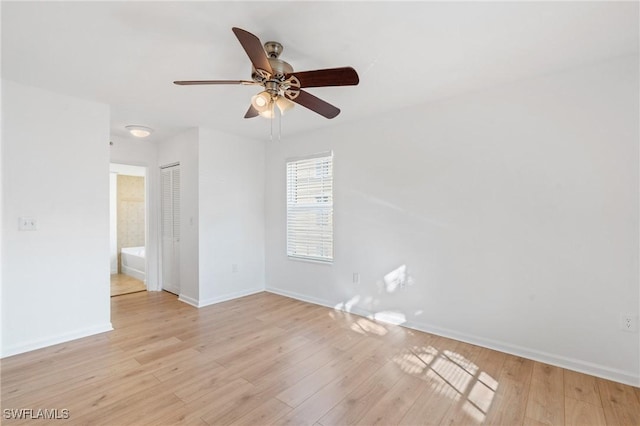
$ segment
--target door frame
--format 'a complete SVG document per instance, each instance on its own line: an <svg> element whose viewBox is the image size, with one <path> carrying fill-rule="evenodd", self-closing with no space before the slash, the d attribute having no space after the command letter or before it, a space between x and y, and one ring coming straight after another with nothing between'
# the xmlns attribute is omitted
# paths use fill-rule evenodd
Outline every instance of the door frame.
<svg viewBox="0 0 640 426"><path fill-rule="evenodd" d="M150 263L151 265L149 253L152 252L150 242L152 232L152 225L151 221L152 213L152 186L150 183L152 178L150 175L150 168L147 164L138 162L113 160L112 158L109 163L110 164L138 167L144 169L144 180L145 187L144 191L145 201L145 252L145 286L147 291L155 291L162 290L157 288L159 281L158 279L154 285L153 280L149 280ZM111 174L111 166L109 171Z"/></svg>

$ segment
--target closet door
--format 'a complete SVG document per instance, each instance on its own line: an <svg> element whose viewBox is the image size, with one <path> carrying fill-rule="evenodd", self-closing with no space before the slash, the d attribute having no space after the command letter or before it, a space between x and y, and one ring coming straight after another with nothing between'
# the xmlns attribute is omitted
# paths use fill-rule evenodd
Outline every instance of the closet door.
<svg viewBox="0 0 640 426"><path fill-rule="evenodd" d="M163 167L161 171L161 186L162 198L161 202L162 228L161 232L162 236L162 245L161 249L162 255L162 289L178 295L180 292L180 169L179 165L174 165L169 167Z"/></svg>

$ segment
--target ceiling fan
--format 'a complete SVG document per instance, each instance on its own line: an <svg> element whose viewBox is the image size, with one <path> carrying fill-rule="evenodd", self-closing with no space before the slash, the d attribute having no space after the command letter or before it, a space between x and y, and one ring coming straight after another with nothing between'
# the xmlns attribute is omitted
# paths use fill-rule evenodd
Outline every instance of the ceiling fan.
<svg viewBox="0 0 640 426"><path fill-rule="evenodd" d="M357 72L351 67L345 67L298 72L294 72L292 66L278 57L284 48L280 43L273 41L268 41L263 46L258 37L242 29L234 27L232 30L247 54L252 64L252 80L211 80L173 81L177 85L214 85L229 84L258 85L263 86L264 90L252 97L251 105L243 118L252 118L259 115L269 118L273 117L276 105L281 113L293 107L295 102L329 119L334 118L340 113L340 109L317 97L307 92L302 88L316 87L357 85L360 81Z"/></svg>

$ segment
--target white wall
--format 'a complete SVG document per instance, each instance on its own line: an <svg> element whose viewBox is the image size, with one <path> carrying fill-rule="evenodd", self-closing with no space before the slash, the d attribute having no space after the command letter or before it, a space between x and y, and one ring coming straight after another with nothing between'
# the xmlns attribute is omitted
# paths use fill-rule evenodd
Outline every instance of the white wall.
<svg viewBox="0 0 640 426"><path fill-rule="evenodd" d="M3 185L2 226L2 357L105 331L110 330L109 248L109 108L105 105L82 100L2 80L2 181ZM33 217L37 222L37 231L18 231L18 217Z"/></svg>
<svg viewBox="0 0 640 426"><path fill-rule="evenodd" d="M193 128L158 144L158 162L160 166L179 162L181 167L181 183L180 300L199 307L264 290L264 142L250 140L204 128Z"/></svg>
<svg viewBox="0 0 640 426"><path fill-rule="evenodd" d="M158 165L161 166L180 162L180 223L181 227L180 244L180 299L186 302L197 306L199 298L199 278L198 274L199 256L198 244L199 239L198 216L199 192L198 194L199 166L198 153L199 129L192 128L158 144Z"/></svg>
<svg viewBox="0 0 640 426"><path fill-rule="evenodd" d="M160 271L159 250L160 238L159 234L160 218L160 197L158 157L158 147L159 143L142 139L128 139L112 136L111 140L114 144L110 146L110 159L111 163L125 164L146 167L145 186L146 191L145 198L147 215L146 228L146 256L147 260L146 277L147 290L161 291L159 275Z"/></svg>
<svg viewBox="0 0 640 426"><path fill-rule="evenodd" d="M628 383L639 384L639 334L621 332L617 324L620 312L638 313L639 158L638 141L638 57L634 56L517 83L403 111L310 134L294 136L267 148L266 231L267 289L329 306L343 307L350 300L355 312L394 317L406 325ZM331 150L335 153L335 263L331 266L287 260L285 240L285 158ZM388 274L406 267L406 279L394 280ZM352 283L352 273L361 273L361 283Z"/></svg>
<svg viewBox="0 0 640 426"><path fill-rule="evenodd" d="M245 139L231 135L201 128L200 133L199 158L199 204L200 306L249 294L264 290L264 160L265 142Z"/></svg>

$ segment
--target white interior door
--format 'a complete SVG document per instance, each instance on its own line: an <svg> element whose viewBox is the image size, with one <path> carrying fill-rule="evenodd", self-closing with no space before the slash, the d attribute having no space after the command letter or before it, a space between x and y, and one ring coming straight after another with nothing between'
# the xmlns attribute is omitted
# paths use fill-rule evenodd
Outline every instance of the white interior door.
<svg viewBox="0 0 640 426"><path fill-rule="evenodd" d="M177 295L180 294L180 185L180 169L178 164L173 166L161 168L161 187L162 197L161 204L162 226L162 288Z"/></svg>

